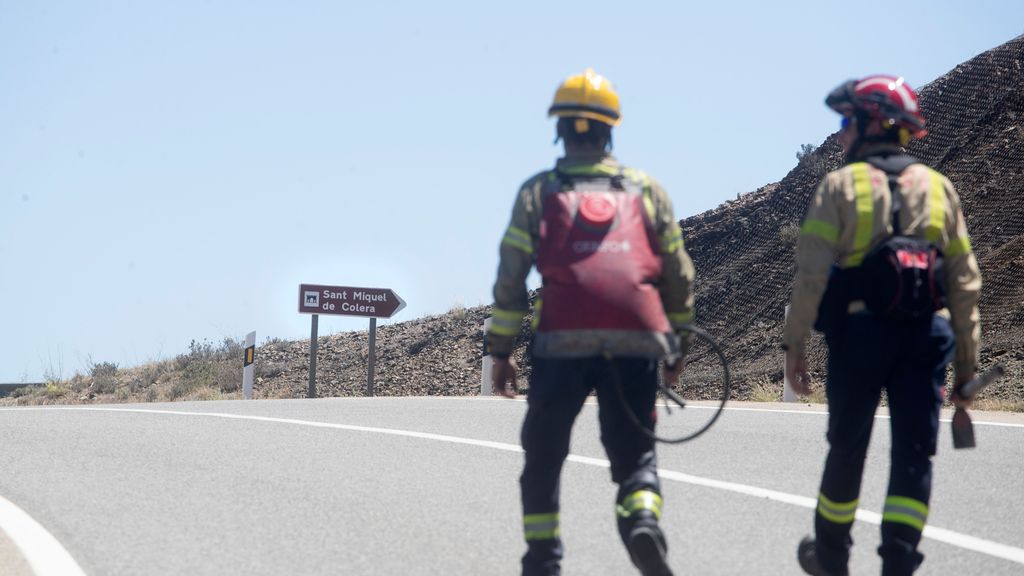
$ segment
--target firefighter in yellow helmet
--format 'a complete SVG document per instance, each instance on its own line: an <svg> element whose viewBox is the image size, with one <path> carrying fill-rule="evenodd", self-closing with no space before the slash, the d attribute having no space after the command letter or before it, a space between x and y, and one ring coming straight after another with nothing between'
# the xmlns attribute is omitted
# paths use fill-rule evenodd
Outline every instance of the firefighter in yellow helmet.
<svg viewBox="0 0 1024 576"><path fill-rule="evenodd" d="M666 380L675 381L682 370L684 345L676 332L693 319L691 287L694 271L665 190L642 171L625 167L610 155L612 128L621 122L619 98L609 80L589 70L564 80L556 93L548 114L557 118L557 134L566 152L553 168L531 177L519 188L509 225L501 242L492 323L487 339L488 351L494 359L493 387L496 392L514 398L517 366L510 356L529 306L526 276L535 265L543 280L542 293L534 304L531 378L528 394L528 408L521 435L526 461L521 477L524 532L528 549L522 560L523 575L559 575L563 549L560 537L559 479L574 421L592 390L598 395L601 437L611 464L611 478L618 486L615 508L619 533L633 562L643 575L672 575L666 557L667 543L658 523L662 507L654 441L629 420L628 409L650 430L654 428L658 362L665 362ZM627 402L620 401L616 388L621 385Z"/></svg>

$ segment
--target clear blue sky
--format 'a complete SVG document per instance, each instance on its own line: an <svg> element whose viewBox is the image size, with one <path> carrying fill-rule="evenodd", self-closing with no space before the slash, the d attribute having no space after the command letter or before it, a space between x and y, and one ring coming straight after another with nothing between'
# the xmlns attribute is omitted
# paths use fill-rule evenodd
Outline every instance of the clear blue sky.
<svg viewBox="0 0 1024 576"><path fill-rule="evenodd" d="M310 318L296 312L299 283L392 288L409 303L390 323L490 303L499 243L518 184L559 156L545 111L560 80L589 66L613 80L621 96L624 120L614 137L619 160L647 170L667 187L679 218L702 212L786 175L802 143L818 144L837 128L837 118L821 104L826 93L844 79L879 72L900 74L918 88L966 60L1024 32L1024 4L1015 0L809 2L485 2L31 1L0 1L0 381L38 381L48 372L68 377L91 361L134 365L184 352L192 339L217 341L256 330L258 338L308 339ZM320 316L320 334L367 329L367 319Z"/></svg>

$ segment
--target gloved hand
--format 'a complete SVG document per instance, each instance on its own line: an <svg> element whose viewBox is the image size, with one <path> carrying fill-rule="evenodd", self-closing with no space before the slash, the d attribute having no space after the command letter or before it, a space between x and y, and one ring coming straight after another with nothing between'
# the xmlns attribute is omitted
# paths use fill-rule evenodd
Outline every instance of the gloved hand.
<svg viewBox="0 0 1024 576"><path fill-rule="evenodd" d="M518 367L514 359L510 357L501 358L499 357L493 357L492 376L492 393L500 395L509 398L515 398L518 391L517 377Z"/></svg>
<svg viewBox="0 0 1024 576"><path fill-rule="evenodd" d="M962 385L970 381L976 377L976 373L972 371L969 373L956 375L956 383L950 396L950 401L955 407L965 409L970 408L973 403L973 398L966 398L960 395L958 391Z"/></svg>
<svg viewBox="0 0 1024 576"><path fill-rule="evenodd" d="M681 375L685 367L685 359L682 357L676 359L671 365L668 361L664 362L664 382L670 386L676 383Z"/></svg>

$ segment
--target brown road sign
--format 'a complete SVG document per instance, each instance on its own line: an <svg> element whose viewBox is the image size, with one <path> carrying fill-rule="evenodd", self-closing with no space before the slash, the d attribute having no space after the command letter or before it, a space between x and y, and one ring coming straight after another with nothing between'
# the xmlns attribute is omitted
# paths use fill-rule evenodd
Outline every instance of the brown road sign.
<svg viewBox="0 0 1024 576"><path fill-rule="evenodd" d="M392 289L317 285L313 284L300 284L299 293L299 313L322 314L379 318L389 318L405 307L406 303Z"/></svg>

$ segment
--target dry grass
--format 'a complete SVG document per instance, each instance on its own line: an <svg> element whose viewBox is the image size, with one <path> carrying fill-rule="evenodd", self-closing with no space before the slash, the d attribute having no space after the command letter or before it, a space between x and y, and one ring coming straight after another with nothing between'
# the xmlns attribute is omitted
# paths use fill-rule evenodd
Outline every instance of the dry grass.
<svg viewBox="0 0 1024 576"><path fill-rule="evenodd" d="M0 405L115 403L190 400L214 400L241 397L240 390L242 375L242 348L239 342L226 338L221 344L192 341L189 352L168 360L153 362L131 368L121 368L110 362L93 363L90 359L87 374L76 374L68 379L51 378L43 385L18 388L5 398L0 398Z"/></svg>
<svg viewBox="0 0 1024 576"><path fill-rule="evenodd" d="M827 404L827 399L825 389L823 385L814 385L812 382L812 387L809 395L802 397L803 401L814 404Z"/></svg>
<svg viewBox="0 0 1024 576"><path fill-rule="evenodd" d="M448 312L449 317L450 316L455 320L461 320L465 319L468 314L468 311L463 302L462 299L457 299Z"/></svg>
<svg viewBox="0 0 1024 576"><path fill-rule="evenodd" d="M976 400L972 406L975 410L987 411L1024 412L1024 400L994 399L985 398Z"/></svg>
<svg viewBox="0 0 1024 576"><path fill-rule="evenodd" d="M764 377L751 385L751 395L750 400L754 402L777 402L782 400L783 396L783 388L781 384L773 383L768 377Z"/></svg>

